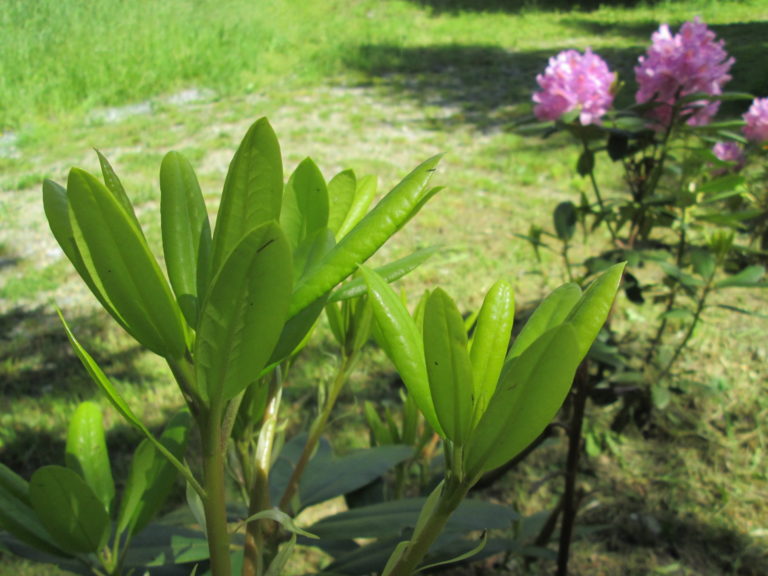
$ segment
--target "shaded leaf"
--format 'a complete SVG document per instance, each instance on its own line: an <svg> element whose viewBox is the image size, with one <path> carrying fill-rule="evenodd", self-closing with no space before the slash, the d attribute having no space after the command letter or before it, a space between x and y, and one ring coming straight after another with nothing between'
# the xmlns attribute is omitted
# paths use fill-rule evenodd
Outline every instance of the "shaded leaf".
<svg viewBox="0 0 768 576"><path fill-rule="evenodd" d="M88 553L95 552L106 543L109 533L109 518L103 505L81 477L73 471L59 466L45 466L35 472L30 480L29 494L32 505L45 528L62 548L71 553Z"/></svg>

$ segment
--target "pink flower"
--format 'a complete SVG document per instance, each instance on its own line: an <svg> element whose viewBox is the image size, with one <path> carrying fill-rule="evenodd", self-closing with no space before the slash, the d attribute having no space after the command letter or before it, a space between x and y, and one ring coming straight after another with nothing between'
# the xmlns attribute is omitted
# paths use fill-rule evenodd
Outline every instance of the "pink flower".
<svg viewBox="0 0 768 576"><path fill-rule="evenodd" d="M768 141L768 98L763 98L759 99L755 99L752 104L747 113L743 115L746 125L743 129L744 136L749 140L761 143Z"/></svg>
<svg viewBox="0 0 768 576"><path fill-rule="evenodd" d="M639 88L635 98L638 103L653 101L661 103L649 113L664 126L668 126L672 118L672 106L679 97L696 93L721 94L723 85L732 78L728 73L735 60L724 51L724 41L715 41L715 34L697 17L694 21L684 23L677 35L671 35L668 25L662 25L652 36L652 43L645 56L639 58L639 64L634 69ZM718 110L719 102L702 101L692 103L683 112L689 125L703 125L708 123Z"/></svg>
<svg viewBox="0 0 768 576"><path fill-rule="evenodd" d="M743 147L735 142L729 141L727 142L717 142L712 149L713 154L721 161L731 163L731 166L717 169L712 172L716 177L731 172L737 172L744 167L746 160Z"/></svg>
<svg viewBox="0 0 768 576"><path fill-rule="evenodd" d="M568 112L575 110L579 110L579 120L582 125L597 124L613 102L612 85L616 77L609 69L604 60L587 49L584 55L575 50L564 51L550 59L544 74L538 75L536 79L541 89L532 96L536 105L533 111L539 120L549 121L558 119Z"/></svg>

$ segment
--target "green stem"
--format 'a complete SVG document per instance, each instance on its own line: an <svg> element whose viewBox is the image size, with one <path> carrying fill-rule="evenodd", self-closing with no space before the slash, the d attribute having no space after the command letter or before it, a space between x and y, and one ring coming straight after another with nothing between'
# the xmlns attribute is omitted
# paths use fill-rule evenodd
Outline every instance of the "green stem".
<svg viewBox="0 0 768 576"><path fill-rule="evenodd" d="M682 352L690 340L701 318L707 298L712 288L714 273L709 278L698 301L693 319L683 339L678 345L675 350L672 357L659 375L658 380L661 381L667 377Z"/></svg>
<svg viewBox="0 0 768 576"><path fill-rule="evenodd" d="M250 494L248 517L250 517L270 507L269 487L269 473L271 465L274 440L277 431L279 410L282 392L281 368L277 367L270 384L263 422L259 435L255 456L253 483ZM261 576L269 564L265 560L266 552L264 544L269 520L257 520L247 523L242 576Z"/></svg>
<svg viewBox="0 0 768 576"><path fill-rule="evenodd" d="M611 236L614 246L617 242L617 236L610 219L609 214L603 201L598 182L594 173L594 167L588 171L592 187L605 222ZM583 147L585 151L589 151L588 145L586 140L582 140Z"/></svg>
<svg viewBox="0 0 768 576"><path fill-rule="evenodd" d="M297 492L300 480L313 453L319 441L325 426L331 414L337 399L346 381L355 359L356 354L350 356L344 355L341 365L332 384L327 398L320 412L311 425L306 443L299 459L293 471L279 504L279 508L284 511L288 511L291 501Z"/></svg>
<svg viewBox="0 0 768 576"><path fill-rule="evenodd" d="M231 576L230 545L227 521L225 479L225 453L226 439L222 438L221 430L222 408L213 407L201 420L201 427L205 492L206 496L203 500L210 557L210 568L213 576Z"/></svg>
<svg viewBox="0 0 768 576"><path fill-rule="evenodd" d="M444 487L437 504L427 519L420 525L407 545L399 559L383 576L412 576L428 552L431 545L440 534L444 528L451 515L463 500L471 486L471 482L460 482L448 478Z"/></svg>

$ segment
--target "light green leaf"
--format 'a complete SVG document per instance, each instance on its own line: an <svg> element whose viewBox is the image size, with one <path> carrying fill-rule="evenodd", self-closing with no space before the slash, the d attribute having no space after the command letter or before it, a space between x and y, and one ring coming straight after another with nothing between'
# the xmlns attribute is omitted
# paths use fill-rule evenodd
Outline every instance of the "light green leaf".
<svg viewBox="0 0 768 576"><path fill-rule="evenodd" d="M98 150L96 150L100 165L104 182L107 187L126 212L131 218L138 229L141 230L141 228L132 205L120 180L106 157Z"/></svg>
<svg viewBox="0 0 768 576"><path fill-rule="evenodd" d="M289 315L293 316L327 292L331 290L354 271L358 265L364 262L413 217L434 192L426 189L441 156L436 156L424 162L412 172L378 203L376 207L361 220L322 260L315 268L301 279L295 288Z"/></svg>
<svg viewBox="0 0 768 576"><path fill-rule="evenodd" d="M67 438L65 456L67 467L79 474L93 491L102 503L105 509L109 514L115 495L115 488L105 438L101 411L97 404L90 402L84 402L79 405L70 421Z"/></svg>
<svg viewBox="0 0 768 576"><path fill-rule="evenodd" d="M607 319L611 309L620 284L625 265L624 262L611 267L594 280L575 305L566 318L566 322L572 324L576 331L579 350L579 362L585 357L591 346Z"/></svg>
<svg viewBox="0 0 768 576"><path fill-rule="evenodd" d="M367 175L356 181L356 188L353 201L347 212L343 221L336 233L336 237L339 241L350 232L363 218L367 214L368 210L376 195L378 184L375 175Z"/></svg>
<svg viewBox="0 0 768 576"><path fill-rule="evenodd" d="M357 190L357 181L356 176L353 170L344 170L333 177L328 183L329 212L328 223L328 228L335 234L338 241L342 236L337 235L349 211L353 204Z"/></svg>
<svg viewBox="0 0 768 576"><path fill-rule="evenodd" d="M127 532L131 536L141 531L155 516L162 508L173 487L177 474L177 469L145 438L139 445L134 453L129 474L120 507L117 525L118 535ZM160 443L180 461L184 456L191 419L188 412L184 411L178 413L169 421L159 439Z"/></svg>
<svg viewBox="0 0 768 576"><path fill-rule="evenodd" d="M66 189L60 185L50 180L45 180L43 184L43 197L44 209L51 231L65 254L86 284L102 305L115 319L122 327L128 331L128 326L105 292L98 278L93 278L87 268L76 242L70 219L69 206L69 201Z"/></svg>
<svg viewBox="0 0 768 576"><path fill-rule="evenodd" d="M329 203L327 187L321 172L316 165L310 158L306 158L299 165L289 179L284 191L280 216L280 225L286 236L293 251L308 237L313 237L321 231L325 230L328 224L329 212Z"/></svg>
<svg viewBox="0 0 768 576"><path fill-rule="evenodd" d="M239 147L230 165L222 194L213 237L212 260L212 274L214 275L221 269L229 254L251 230L269 221L279 220L283 190L283 178L281 152L276 135L266 118L261 118L250 127Z"/></svg>
<svg viewBox="0 0 768 576"><path fill-rule="evenodd" d="M278 552L272 560L264 576L280 576L284 574L284 569L288 561L292 557L297 540L296 534L294 532L288 542L281 543Z"/></svg>
<svg viewBox="0 0 768 576"><path fill-rule="evenodd" d="M211 231L204 199L197 178L191 165L182 155L176 152L170 152L162 160L160 175L161 201L161 216L163 247L168 275L179 305L188 324L194 329L197 325L198 313L209 282L211 262Z"/></svg>
<svg viewBox="0 0 768 576"><path fill-rule="evenodd" d="M433 429L444 436L442 427L438 419L430 392L428 375L425 363L422 335L400 299L386 282L374 272L363 267L361 272L369 288L369 295L377 325L386 350L417 405Z"/></svg>
<svg viewBox="0 0 768 576"><path fill-rule="evenodd" d="M272 354L285 324L288 305L291 296L292 270L290 247L279 227L274 223L267 223L253 230L245 236L231 253L213 281L202 309L195 346L195 361L199 391L214 404L232 399L256 380Z"/></svg>
<svg viewBox="0 0 768 576"><path fill-rule="evenodd" d="M458 445L463 445L471 429L473 414L473 374L467 347L467 337L462 317L452 299L440 288L435 288L426 304L423 333L424 351L431 395L438 418L446 437Z"/></svg>
<svg viewBox="0 0 768 576"><path fill-rule="evenodd" d="M576 283L568 283L559 287L549 294L536 308L515 340L507 356L508 361L521 355L532 343L549 330L561 324L572 310L581 297L582 291Z"/></svg>
<svg viewBox="0 0 768 576"><path fill-rule="evenodd" d="M479 420L495 391L508 349L514 320L514 295L511 287L506 281L498 281L491 288L485 298L479 314L471 344L470 355L472 365L475 409L473 420L475 424Z"/></svg>
<svg viewBox="0 0 768 576"><path fill-rule="evenodd" d="M765 274L765 267L758 265L753 265L745 268L738 273L728 277L720 281L715 284L716 288L739 287L752 287L759 286L759 283Z"/></svg>
<svg viewBox="0 0 768 576"><path fill-rule="evenodd" d="M159 355L176 358L182 355L186 346L186 336L179 309L168 285L142 234L124 208L98 180L88 173L78 169L72 169L69 176L67 190L72 228L77 245L88 273L107 296L131 334L142 344Z"/></svg>
<svg viewBox="0 0 768 576"><path fill-rule="evenodd" d="M474 430L471 440L465 449L465 469L470 478L477 477L484 472L502 465L513 458L538 437L558 411L570 388L576 369L581 361L578 334L570 323L566 322L548 331L505 366L501 379L485 413Z"/></svg>
<svg viewBox="0 0 768 576"><path fill-rule="evenodd" d="M414 270L439 250L439 247L431 247L417 250L409 255L397 260L374 269L387 283L391 283L404 276ZM359 296L363 294L367 291L367 287L364 281L361 277L357 277L342 285L332 293L329 299L331 302L345 300Z"/></svg>
<svg viewBox="0 0 768 576"><path fill-rule="evenodd" d="M199 494L203 494L204 490L194 478L190 470L175 457L163 444L159 442L136 416L95 361L82 346L75 337L60 311L57 310L73 349L93 381L97 384L113 406L124 419L144 435L173 465L187 480Z"/></svg>
<svg viewBox="0 0 768 576"><path fill-rule="evenodd" d="M691 253L691 261L695 272L702 278L706 280L710 278L714 274L716 265L715 257L709 250L696 250Z"/></svg>
<svg viewBox="0 0 768 576"><path fill-rule="evenodd" d="M317 536L297 526L292 518L287 514L277 508L273 508L256 513L250 516L245 520L241 522L239 526L235 530L235 532L248 523L259 520L271 520L277 522L286 530L294 534L300 535L312 539L317 539Z"/></svg>
<svg viewBox="0 0 768 576"><path fill-rule="evenodd" d="M66 551L74 554L95 552L106 543L109 533L110 524L107 512L98 498L81 477L73 471L59 466L45 466L34 473L30 481L29 494L32 505L41 522L57 543Z"/></svg>
<svg viewBox="0 0 768 576"><path fill-rule="evenodd" d="M740 186L744 183L744 177L740 174L731 173L717 178L703 184L698 188L697 192L709 195L719 194L730 191Z"/></svg>
<svg viewBox="0 0 768 576"><path fill-rule="evenodd" d="M470 558L480 553L484 549L487 542L487 531L483 531L482 535L477 545L471 549L463 553L453 557L447 560L431 563L427 565L419 567L418 572L422 572L428 570L441 566L457 563Z"/></svg>

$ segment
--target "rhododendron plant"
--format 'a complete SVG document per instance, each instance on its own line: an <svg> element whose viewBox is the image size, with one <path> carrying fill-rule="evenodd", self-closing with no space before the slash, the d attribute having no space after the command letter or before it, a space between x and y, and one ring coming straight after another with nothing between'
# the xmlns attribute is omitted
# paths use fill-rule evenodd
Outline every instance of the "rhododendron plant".
<svg viewBox="0 0 768 576"><path fill-rule="evenodd" d="M635 75L639 88L635 96L638 103L659 102L657 106L649 114L664 126L668 126L673 119L673 107L681 97L698 93L717 95L722 93L722 87L732 78L728 73L734 61L724 49L724 41L715 41L716 35L697 17L694 21L684 23L678 34L672 35L667 25L662 25L652 36L652 44L648 49L646 55L639 58L639 63L635 70ZM688 106L682 113L690 125L706 125L717 112L720 103L711 101L698 101Z"/></svg>
<svg viewBox="0 0 768 576"><path fill-rule="evenodd" d="M533 99L537 104L534 111L539 120L548 121L560 119L564 114L575 110L579 112L579 120L582 125L596 124L612 105L614 96L612 89L615 77L603 59L588 49L584 54L574 50L563 51L549 60L549 65L543 74L537 76L537 81L542 90L533 95Z"/></svg>
<svg viewBox="0 0 768 576"><path fill-rule="evenodd" d="M743 117L746 123L743 129L744 136L749 140L761 143L768 141L768 98L760 98L755 99L748 111Z"/></svg>

